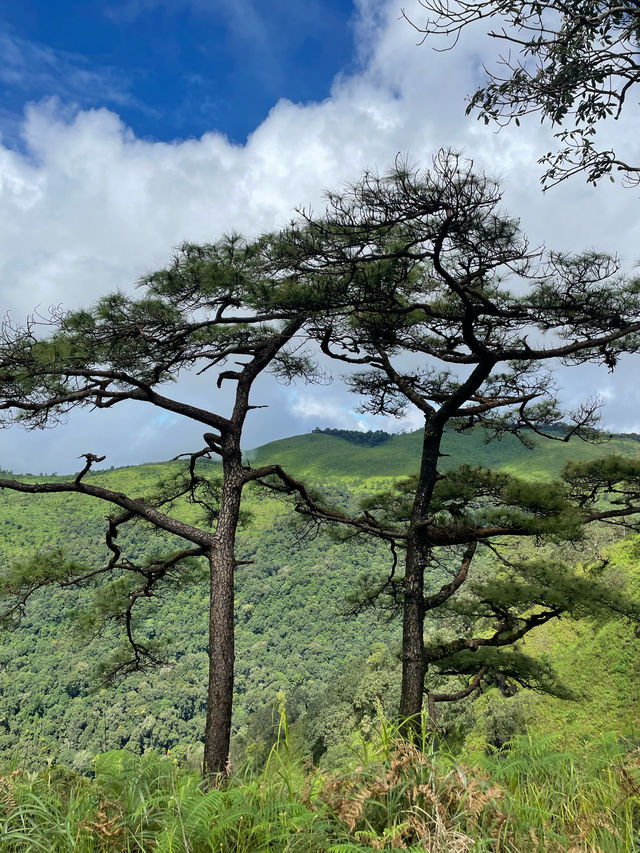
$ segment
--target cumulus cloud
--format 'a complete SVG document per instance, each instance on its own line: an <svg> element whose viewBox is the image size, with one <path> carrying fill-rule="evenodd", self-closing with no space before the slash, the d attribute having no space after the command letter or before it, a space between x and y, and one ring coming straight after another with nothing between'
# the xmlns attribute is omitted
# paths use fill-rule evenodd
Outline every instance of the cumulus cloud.
<svg viewBox="0 0 640 853"><path fill-rule="evenodd" d="M140 275L165 263L172 247L184 240L205 241L233 229L252 234L284 224L297 204L322 207L323 189L356 179L366 167L387 167L399 151L424 164L441 144L464 149L483 168L502 177L506 206L519 217L534 243L544 241L556 248L576 249L593 246L619 251L628 265L635 260L640 240L637 193L613 184L592 189L576 179L542 195L536 158L550 147L549 130L536 124L497 133L464 116L464 95L472 90L489 47L480 32L472 32L458 50L443 54L416 45L416 34L400 17L399 0L360 0L357 32L362 68L336 78L330 97L320 103L298 104L280 100L243 146L234 145L214 129L198 139L161 143L136 138L114 112L106 109L76 110L57 100L27 106L21 128L22 148L0 147L0 282L2 305L18 319L38 305L77 306L116 288L131 290ZM259 390L264 402L277 401L276 412L248 428L248 446L310 427L310 400L338 423L352 422L353 398L346 392L319 388L302 396L263 384ZM132 437L128 448L111 448L112 462L129 461L130 450L144 428L144 457L162 458L184 449L179 425L157 423L138 406L112 415L111 427L95 436L106 441L116 426ZM88 422L78 417L52 443L13 432L2 437L6 456L30 461L30 470L70 466L74 450L104 452L105 446L79 447L75 439ZM637 415L626 415L630 400L612 392L606 418L617 426L637 421ZM620 132L627 141L640 138L637 115ZM626 365L618 380L624 383L632 367Z"/></svg>

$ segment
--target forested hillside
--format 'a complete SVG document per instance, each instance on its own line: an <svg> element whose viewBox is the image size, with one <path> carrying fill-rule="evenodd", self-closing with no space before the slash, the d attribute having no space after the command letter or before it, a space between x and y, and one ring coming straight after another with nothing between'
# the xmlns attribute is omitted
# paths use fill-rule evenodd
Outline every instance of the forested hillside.
<svg viewBox="0 0 640 853"><path fill-rule="evenodd" d="M349 603L360 576L384 573L390 561L385 546L357 539L341 542L307 528L287 502L254 490L248 495L239 552L242 561L236 574L237 624L234 756L250 752L258 762L265 757L274 734L274 707L284 691L289 722L314 762L336 760L355 729L374 718L379 709L397 705L399 624L373 609L350 617ZM107 592L97 603L88 591L50 589L32 595L20 626L0 638L0 761L35 767L46 759L88 770L96 753L122 747L139 754L151 748L198 761L204 721L207 587L203 577L145 605L144 628L149 636L166 641L167 665L108 685L100 682L100 664L120 642L122 630L111 618ZM476 699L454 705L443 715L443 727L470 747L501 743L528 725L534 731L555 732L568 743L611 729L631 733L640 725L640 642L633 627L621 619L609 624L555 622L526 637L527 649L555 663L560 678L578 701L541 698L522 690L508 698L495 688ZM278 463L323 490L331 502L351 510L364 495L413 472L419 454L420 432L398 435L366 444L346 433L318 431L269 444L246 454L252 464ZM1 493L1 559L5 566L38 553L67 557L93 567L105 560L104 519L97 505L77 495L25 496ZM447 433L444 444L444 467L468 463L507 470L524 477L553 481L568 459L592 459L611 452L640 458L640 442L623 436L596 443L551 441L535 438L531 450L511 436L487 445L480 429L467 434ZM145 494L182 464L173 462L92 473L87 478L130 493ZM637 564L640 548L634 537L615 545L615 534L596 532L598 551L605 550L620 579L637 591L640 586ZM127 556L134 560L159 548L157 535L140 522L120 545ZM89 607L101 609L104 628L99 637L88 634L84 614ZM581 545L584 560L592 559L594 545Z"/></svg>

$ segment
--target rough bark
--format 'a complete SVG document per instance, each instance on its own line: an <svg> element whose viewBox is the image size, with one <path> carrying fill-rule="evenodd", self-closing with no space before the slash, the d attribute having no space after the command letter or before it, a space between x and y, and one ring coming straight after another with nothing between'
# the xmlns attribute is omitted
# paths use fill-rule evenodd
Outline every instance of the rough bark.
<svg viewBox="0 0 640 853"><path fill-rule="evenodd" d="M424 591L424 576L429 557L430 544L424 524L438 476L437 466L438 462L442 429L427 416L424 433L421 466L407 539L406 569L404 582L402 688L399 712L401 718L412 728L420 725L419 716L422 710L426 668L424 650L424 620L425 614Z"/></svg>
<svg viewBox="0 0 640 853"><path fill-rule="evenodd" d="M206 779L225 773L227 769L231 727L234 661L234 632L233 559L224 543L221 547L213 549L210 555L209 665L203 773Z"/></svg>
<svg viewBox="0 0 640 853"><path fill-rule="evenodd" d="M239 441L239 436L227 436L223 441L223 468L224 480L217 526L210 555L209 667L203 772L205 779L210 781L227 772L231 729L235 653L234 648L234 598L235 542L244 482Z"/></svg>
<svg viewBox="0 0 640 853"><path fill-rule="evenodd" d="M424 550L416 541L416 537L411 537L407 551L404 590L403 623L402 689L399 713L402 720L414 725L422 709L422 700L426 671L424 657L424 638L423 634L424 618L423 592L426 557Z"/></svg>

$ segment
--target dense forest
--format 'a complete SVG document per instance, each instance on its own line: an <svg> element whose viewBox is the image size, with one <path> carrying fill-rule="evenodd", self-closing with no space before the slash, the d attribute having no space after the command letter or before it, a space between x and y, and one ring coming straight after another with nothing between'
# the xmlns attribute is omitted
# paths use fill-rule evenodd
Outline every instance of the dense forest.
<svg viewBox="0 0 640 853"><path fill-rule="evenodd" d="M278 697L285 696L289 727L313 762L335 764L359 729L372 729L379 712L391 713L398 694L399 624L386 611L348 615L358 580L388 569L389 555L384 546L359 539L344 543L321 532L310 535L282 501L248 494L240 547L241 558L252 561L237 573L237 659L233 748L234 761L264 761L276 735ZM109 684L101 680L101 665L119 641L118 626L107 624L99 637L89 635L81 617L92 591L60 590L35 593L20 626L1 637L2 730L0 744L5 765L19 754L21 766L35 768L47 760L90 772L96 753L123 748L139 756L151 749L188 759L195 765L200 761L206 681L206 585L203 579L152 605L144 617L167 644L167 666ZM564 744L575 746L607 729L631 736L640 721L637 714L640 679L636 674L639 647L633 626L622 619L603 625L590 621L557 622L529 635L525 644L542 659L550 658L573 699L556 699L521 690L507 696L497 685L485 688L477 699L450 705L441 725L461 747L499 746L526 729L559 736ZM247 454L255 466L273 460L322 487L331 500L349 506L413 470L421 441L420 432L387 437L387 441L353 444L350 437L316 430L309 434L272 443ZM45 550L89 562L101 558L103 519L98 507L76 495L35 498L2 493L2 558L9 561ZM570 458L594 459L611 452L638 459L640 450L634 439L620 437L595 443L537 441L531 450L512 436L487 444L481 430L466 434L446 434L444 466L469 462L551 482ZM610 561L609 576L636 589L640 579L635 573L636 538L622 539L604 528L583 545L585 561L604 548ZM161 463L92 474L97 481L144 493L181 463ZM133 560L153 551L158 536L141 523L128 533L124 547Z"/></svg>

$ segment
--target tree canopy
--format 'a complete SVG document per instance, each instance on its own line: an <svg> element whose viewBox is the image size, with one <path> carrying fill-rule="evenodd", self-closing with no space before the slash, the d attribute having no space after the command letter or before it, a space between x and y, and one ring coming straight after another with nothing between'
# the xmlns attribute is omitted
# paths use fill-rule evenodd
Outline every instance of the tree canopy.
<svg viewBox="0 0 640 853"><path fill-rule="evenodd" d="M3 477L0 488L28 494L77 493L108 503L120 511L107 519L105 565L84 567L55 555L23 562L4 575L5 621L14 621L34 591L46 584L71 585L106 580L105 617L123 624L127 644L112 665L113 674L162 659L154 644L138 636L135 615L140 601L188 580L200 557L208 560L210 591L209 647L210 665L204 769L211 776L227 765L233 688L235 543L244 487L251 482L295 497L298 510L308 517L387 543L393 556L389 575L364 595L363 602L385 595L403 611L402 717L415 718L421 712L427 672L471 676L471 684L441 694L427 686L431 704L464 695L496 671L540 688L552 684L548 672L509 648L536 627L564 613L625 613L635 619L638 605L555 554L510 553L511 542L565 543L580 540L585 525L599 522L632 525L640 507L640 472L635 464L612 458L599 466L570 468L552 489L480 468L441 469L443 431L482 428L489 439L515 434L526 444L533 433L555 441L596 438L597 399L566 413L558 400L551 367L592 362L614 369L620 357L640 349L640 288L637 281L619 276L615 259L594 251L573 255L530 248L515 219L502 210L500 186L452 151L440 151L424 172L399 161L387 175L369 173L342 193L331 193L325 216L302 215L283 232L248 243L235 236L207 246L184 245L167 268L145 278L141 300L115 293L89 309L29 320L23 328L4 324L0 346L0 406L4 423L39 428L56 423L77 407L110 408L125 401L145 403L204 425L204 447L179 454L186 460L180 476L142 497L106 487L86 477L105 456L84 452L85 464L73 479L35 482ZM358 515L332 506L276 463L253 467L242 457L241 440L254 382L266 370L285 381L320 375L305 345L313 339L323 356L347 367L346 381L365 412L400 417L412 406L423 419L422 453L418 473L364 502ZM204 408L168 391L168 382L187 370L198 373L208 390L229 381L234 389L229 406ZM146 561L129 559L118 544L119 528L137 520L174 537ZM426 614L439 619L443 629L425 641ZM176 502L183 497L201 516L183 514ZM217 456L222 464L214 473L203 464Z"/></svg>

